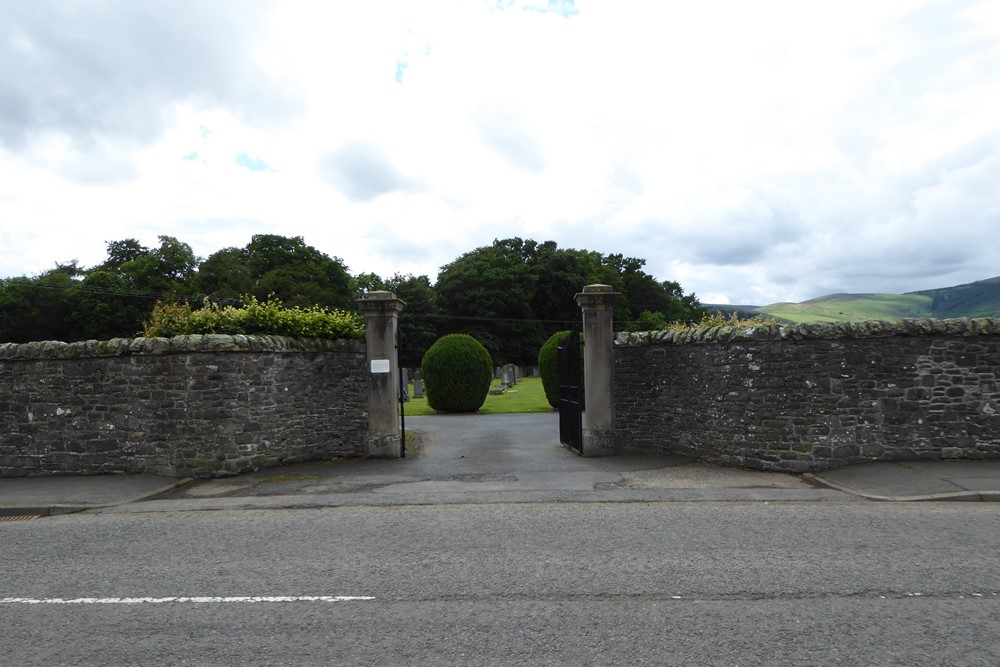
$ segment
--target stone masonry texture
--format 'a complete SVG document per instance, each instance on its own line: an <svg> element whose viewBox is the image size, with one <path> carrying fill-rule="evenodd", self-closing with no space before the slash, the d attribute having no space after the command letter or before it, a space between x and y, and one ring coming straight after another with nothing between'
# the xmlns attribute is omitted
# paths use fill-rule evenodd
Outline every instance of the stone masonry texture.
<svg viewBox="0 0 1000 667"><path fill-rule="evenodd" d="M1000 458L1000 319L962 319L853 323L701 328L687 331L617 334L614 352L614 402L617 448L681 454L720 464L789 472L816 471L860 462Z"/></svg>
<svg viewBox="0 0 1000 667"><path fill-rule="evenodd" d="M267 336L193 335L173 338L144 338L72 343L48 342L0 345L0 476L10 477L59 474L148 473L179 477L213 477L229 475L300 461L363 455L367 430L368 377L363 342L306 340Z"/></svg>

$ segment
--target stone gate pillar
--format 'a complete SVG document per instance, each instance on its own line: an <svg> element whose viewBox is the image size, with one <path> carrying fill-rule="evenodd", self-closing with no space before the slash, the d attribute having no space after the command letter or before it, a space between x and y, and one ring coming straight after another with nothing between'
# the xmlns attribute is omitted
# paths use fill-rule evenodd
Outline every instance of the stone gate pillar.
<svg viewBox="0 0 1000 667"><path fill-rule="evenodd" d="M370 380L368 420L369 424L365 452L366 456L393 458L400 458L402 450L401 433L397 406L399 397L400 379L397 350L397 338L398 316L405 304L390 291L374 291L366 294L358 302L365 319L367 352Z"/></svg>
<svg viewBox="0 0 1000 667"><path fill-rule="evenodd" d="M585 404L582 450L582 456L599 456L615 454L617 450L615 441L612 387L613 367L613 309L621 294L613 291L612 286L596 284L586 286L575 297L583 312Z"/></svg>

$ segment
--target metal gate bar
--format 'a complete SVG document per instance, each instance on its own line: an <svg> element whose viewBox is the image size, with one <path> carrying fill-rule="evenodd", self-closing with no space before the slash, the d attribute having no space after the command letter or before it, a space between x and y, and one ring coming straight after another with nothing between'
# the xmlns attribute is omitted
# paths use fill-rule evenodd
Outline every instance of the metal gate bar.
<svg viewBox="0 0 1000 667"><path fill-rule="evenodd" d="M580 326L579 324L559 343L557 355L558 362L560 442L582 454L583 426L582 422L583 408L580 366Z"/></svg>

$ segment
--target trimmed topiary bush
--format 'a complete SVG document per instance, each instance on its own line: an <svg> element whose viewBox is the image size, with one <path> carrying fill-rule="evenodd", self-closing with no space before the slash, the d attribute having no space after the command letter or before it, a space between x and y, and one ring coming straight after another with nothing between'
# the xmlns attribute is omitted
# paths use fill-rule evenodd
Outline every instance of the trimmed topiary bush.
<svg viewBox="0 0 1000 667"><path fill-rule="evenodd" d="M538 363L540 376L542 380L543 388L548 403L554 408L558 408L559 389L558 368L558 346L563 339L572 333L568 329L554 333L541 347L538 354ZM581 379L583 376L583 357L582 353L583 337L582 332L580 336L581 344Z"/></svg>
<svg viewBox="0 0 1000 667"><path fill-rule="evenodd" d="M421 368L428 404L432 409L443 412L476 412L484 404L492 378L492 359L490 353L477 339L465 334L451 334L438 339L427 351L423 358Z"/></svg>

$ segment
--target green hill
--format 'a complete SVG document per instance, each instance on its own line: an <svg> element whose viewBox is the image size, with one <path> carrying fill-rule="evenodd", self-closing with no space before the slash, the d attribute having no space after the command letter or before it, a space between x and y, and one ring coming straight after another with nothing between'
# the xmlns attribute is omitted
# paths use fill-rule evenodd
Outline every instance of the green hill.
<svg viewBox="0 0 1000 667"><path fill-rule="evenodd" d="M931 310L935 317L942 318L967 317L993 317L1000 316L1000 277L993 278L952 287L908 293L915 295L927 296L932 299Z"/></svg>
<svg viewBox="0 0 1000 667"><path fill-rule="evenodd" d="M800 303L778 303L760 307L753 311L758 315L774 317L779 320L794 323L822 321L828 322L878 320L896 320L910 318L1000 317L1000 277L952 287L901 294L832 294Z"/></svg>
<svg viewBox="0 0 1000 667"><path fill-rule="evenodd" d="M862 294L834 294L799 303L780 303L758 308L759 313L769 315L783 321L795 323L822 321L826 322L880 320L895 320L907 318L923 318L932 316L931 309L932 297L923 295Z"/></svg>

